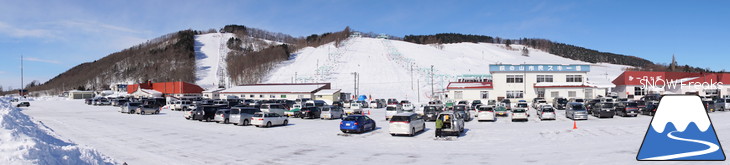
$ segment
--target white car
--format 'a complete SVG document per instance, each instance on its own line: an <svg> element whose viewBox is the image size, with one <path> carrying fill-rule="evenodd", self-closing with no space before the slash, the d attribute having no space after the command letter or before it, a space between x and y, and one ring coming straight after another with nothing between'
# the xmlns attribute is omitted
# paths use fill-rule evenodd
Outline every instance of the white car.
<svg viewBox="0 0 730 165"><path fill-rule="evenodd" d="M544 120L549 119L554 120L556 119L556 115L555 108L554 108L550 105L543 105L537 109L537 114L540 120Z"/></svg>
<svg viewBox="0 0 730 165"><path fill-rule="evenodd" d="M283 104L273 103L267 103L269 104L265 104L261 105L260 110L263 112L272 113L276 113L280 115L281 116L285 116L285 112L287 111L284 106Z"/></svg>
<svg viewBox="0 0 730 165"><path fill-rule="evenodd" d="M192 102L188 100L177 100L179 101L174 101L171 108L176 111L181 111L186 109L190 109L190 107L192 104Z"/></svg>
<svg viewBox="0 0 730 165"><path fill-rule="evenodd" d="M258 112L256 113L255 113L251 119L251 124L257 127L270 127L276 125L281 125L285 126L288 125L288 117L284 116L281 115L277 113L272 113Z"/></svg>
<svg viewBox="0 0 730 165"><path fill-rule="evenodd" d="M354 102L350 104L350 108L346 109L345 108L345 113L349 115L354 114L361 114L362 112L362 107L360 103Z"/></svg>
<svg viewBox="0 0 730 165"><path fill-rule="evenodd" d="M337 106L325 106L321 108L320 119L333 119L338 118L342 119L345 115L344 110L341 108Z"/></svg>
<svg viewBox="0 0 730 165"><path fill-rule="evenodd" d="M421 116L415 113L407 112L409 113L402 113L394 115L391 119L389 123L389 131L392 136L399 135L406 135L413 136L417 133L425 130L425 122Z"/></svg>
<svg viewBox="0 0 730 165"><path fill-rule="evenodd" d="M414 112L415 108L415 106L414 105L410 103L405 103L407 104L403 104L402 107L403 111L406 112Z"/></svg>
<svg viewBox="0 0 730 165"><path fill-rule="evenodd" d="M511 119L513 122L518 120L527 121L528 119L528 115L526 110L522 108L516 108L512 110L511 115Z"/></svg>
<svg viewBox="0 0 730 165"><path fill-rule="evenodd" d="M386 111L385 116L386 120L390 120L392 116L396 115L397 114L402 113L403 111L400 106L394 105L389 105L386 107Z"/></svg>
<svg viewBox="0 0 730 165"><path fill-rule="evenodd" d="M544 99L536 99L535 101L537 102L533 102L533 106L531 106L535 109L536 109L544 105L548 105L547 101Z"/></svg>
<svg viewBox="0 0 730 165"><path fill-rule="evenodd" d="M372 101L369 103L369 107L372 108L382 108L378 105L380 104L376 101Z"/></svg>
<svg viewBox="0 0 730 165"><path fill-rule="evenodd" d="M496 119L496 115L494 111L493 107L489 106L479 106L477 109L477 121L495 121Z"/></svg>

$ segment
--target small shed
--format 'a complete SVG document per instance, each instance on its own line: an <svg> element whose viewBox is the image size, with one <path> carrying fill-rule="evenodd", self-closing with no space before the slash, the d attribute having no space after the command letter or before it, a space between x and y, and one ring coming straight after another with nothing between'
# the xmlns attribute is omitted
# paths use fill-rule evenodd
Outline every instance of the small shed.
<svg viewBox="0 0 730 165"><path fill-rule="evenodd" d="M315 100L323 100L331 104L336 101L340 101L340 89L324 89L315 93Z"/></svg>
<svg viewBox="0 0 730 165"><path fill-rule="evenodd" d="M68 92L68 98L71 99L83 99L92 98L95 96L95 92L93 91L84 91L76 90L72 90Z"/></svg>

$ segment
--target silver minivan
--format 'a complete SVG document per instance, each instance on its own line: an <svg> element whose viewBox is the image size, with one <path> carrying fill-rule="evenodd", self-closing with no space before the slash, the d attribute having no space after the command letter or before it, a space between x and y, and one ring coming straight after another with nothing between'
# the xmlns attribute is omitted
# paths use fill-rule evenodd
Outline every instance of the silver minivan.
<svg viewBox="0 0 730 165"><path fill-rule="evenodd" d="M440 129L436 129L436 136L439 137L447 135L451 135L458 136L464 131L464 117L452 111L446 111L439 114L437 120L439 120L443 121L442 124L442 128Z"/></svg>
<svg viewBox="0 0 730 165"><path fill-rule="evenodd" d="M261 110L257 108L253 107L232 107L230 111L229 118L230 123L231 123L242 126L248 125L251 123L251 119L256 112L261 112Z"/></svg>
<svg viewBox="0 0 730 165"><path fill-rule="evenodd" d="M571 102L567 104L565 112L566 117L574 120L580 119L585 120L589 119L588 118L588 113L586 108L584 104L582 103L575 102Z"/></svg>

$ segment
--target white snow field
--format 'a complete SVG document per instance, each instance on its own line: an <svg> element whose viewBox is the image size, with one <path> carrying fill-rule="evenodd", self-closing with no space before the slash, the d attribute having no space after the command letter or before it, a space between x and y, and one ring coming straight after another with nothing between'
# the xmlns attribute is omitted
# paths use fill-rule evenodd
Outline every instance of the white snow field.
<svg viewBox="0 0 730 165"><path fill-rule="evenodd" d="M530 49L529 57L522 56L520 50L524 46L518 45L512 45L510 50L506 49L503 44L479 43L467 43L445 44L440 49L436 46L415 44L403 41L352 37L339 47L335 47L333 43L327 44L316 48L310 47L305 48L295 53L295 59L283 62L278 68L269 75L267 83L283 83L298 82L331 82L334 89L340 89L349 93L354 91L354 79L353 72L358 72L360 76L360 94L371 95L376 98L396 98L417 101L419 95L422 103L427 101L431 94L430 75L431 65L434 65L434 75L435 91L445 88L449 81L455 81L457 76L465 74L489 74L488 65L497 63L512 64L591 64L591 70L588 77L588 81L600 86L612 86L611 81L623 72L623 68L629 66L602 63L596 64L573 60L554 55L535 49Z"/></svg>
<svg viewBox="0 0 730 165"><path fill-rule="evenodd" d="M460 137L449 140L434 140L434 122L427 122L427 130L413 137L391 136L388 132L388 126L383 109L366 109L376 121L378 129L372 132L341 137L338 125L340 120L301 119L291 118L288 126L261 128L250 126L240 126L185 120L181 112L164 110L158 115L132 115L119 113L117 107L85 105L81 100L61 100L57 101L33 101L30 108L23 108L23 112L37 121L41 121L64 139L93 148L121 162L132 164L260 164L264 165L281 164L508 164L696 164L700 162L637 162L635 158L651 120L651 116L621 117L599 119L592 117L585 121L577 121L578 129L572 129L573 121L566 119L563 111L559 109L556 121L540 121L536 119L535 110L530 110L531 116L527 122L511 122L507 117L499 117L496 122L466 122L466 132ZM710 115L721 142L730 143L730 112L715 112ZM725 162L701 162L701 164L728 164Z"/></svg>
<svg viewBox="0 0 730 165"><path fill-rule="evenodd" d="M84 145L80 146L71 140L64 140L65 138L58 137L52 128L48 128L43 122L37 121L33 121L29 116L20 112L26 108L15 108L13 103L8 102L8 98L3 98L0 98L0 121L2 126L0 128L0 164L97 164L114 164L114 161L110 158L101 154L95 150Z"/></svg>

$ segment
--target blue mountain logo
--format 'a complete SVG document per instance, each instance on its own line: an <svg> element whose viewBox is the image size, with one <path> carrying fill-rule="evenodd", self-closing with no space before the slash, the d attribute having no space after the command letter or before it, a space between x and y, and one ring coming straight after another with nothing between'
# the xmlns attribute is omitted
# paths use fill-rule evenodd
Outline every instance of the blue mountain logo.
<svg viewBox="0 0 730 165"><path fill-rule="evenodd" d="M684 95L668 95L663 97L646 133L640 149L637 155L636 159L641 161L650 160L665 160L678 161L682 160L721 161L725 161L725 155L708 115L698 96Z"/></svg>

